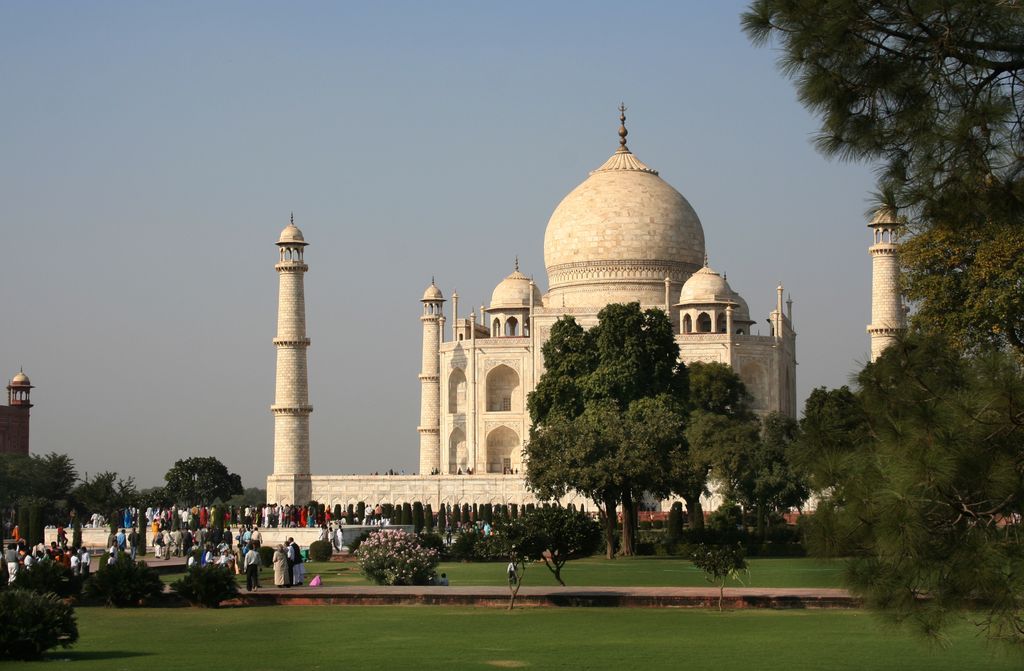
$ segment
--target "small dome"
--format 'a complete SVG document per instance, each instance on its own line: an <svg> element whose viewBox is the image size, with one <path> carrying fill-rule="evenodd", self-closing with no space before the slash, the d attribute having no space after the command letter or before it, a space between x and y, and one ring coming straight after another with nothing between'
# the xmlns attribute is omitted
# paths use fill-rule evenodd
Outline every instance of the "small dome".
<svg viewBox="0 0 1024 671"><path fill-rule="evenodd" d="M705 265L691 276L684 284L681 290L679 304L700 303L719 303L734 302L738 295L729 287L728 283L721 275Z"/></svg>
<svg viewBox="0 0 1024 671"><path fill-rule="evenodd" d="M875 213L868 225L871 226L898 226L906 222L902 217L897 216L896 212L887 205L882 205Z"/></svg>
<svg viewBox="0 0 1024 671"><path fill-rule="evenodd" d="M421 300L424 302L430 302L443 301L443 294L433 281L432 281L425 291Z"/></svg>
<svg viewBox="0 0 1024 671"><path fill-rule="evenodd" d="M19 371L19 373L15 374L12 378L10 382L10 386L15 387L31 387L31 382L27 375L24 374L23 371Z"/></svg>
<svg viewBox="0 0 1024 671"><path fill-rule="evenodd" d="M531 285L531 279L518 271L518 263L514 272L502 280L495 288L492 294L489 310L516 308L529 308L531 301L531 289L532 291L534 305L539 307L542 303L542 296L536 285Z"/></svg>
<svg viewBox="0 0 1024 671"><path fill-rule="evenodd" d="M294 225L294 218L292 217L289 224L283 229L276 244L284 246L304 246L308 244L304 241L304 237L300 229Z"/></svg>

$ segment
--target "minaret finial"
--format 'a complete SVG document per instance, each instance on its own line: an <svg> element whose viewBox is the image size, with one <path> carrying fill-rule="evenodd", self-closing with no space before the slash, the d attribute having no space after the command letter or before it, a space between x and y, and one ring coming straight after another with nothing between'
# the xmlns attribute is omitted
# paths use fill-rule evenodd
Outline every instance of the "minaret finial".
<svg viewBox="0 0 1024 671"><path fill-rule="evenodd" d="M290 225L294 226L294 214L292 211L290 214Z"/></svg>
<svg viewBox="0 0 1024 671"><path fill-rule="evenodd" d="M436 286L435 281L435 277L436 276L432 275L431 282L432 286Z"/></svg>
<svg viewBox="0 0 1024 671"><path fill-rule="evenodd" d="M709 263L709 258L707 253L705 252L704 256L704 260L703 263L704 267L708 267Z"/></svg>
<svg viewBox="0 0 1024 671"><path fill-rule="evenodd" d="M627 109L624 103L620 103L619 112L620 110L620 127L618 133L620 138L619 142L620 144L620 151L628 152L627 141L628 130L626 128L625 123L626 119L625 112Z"/></svg>
<svg viewBox="0 0 1024 671"><path fill-rule="evenodd" d="M517 273L519 270L519 264L518 255L515 256L514 267L514 269Z"/></svg>

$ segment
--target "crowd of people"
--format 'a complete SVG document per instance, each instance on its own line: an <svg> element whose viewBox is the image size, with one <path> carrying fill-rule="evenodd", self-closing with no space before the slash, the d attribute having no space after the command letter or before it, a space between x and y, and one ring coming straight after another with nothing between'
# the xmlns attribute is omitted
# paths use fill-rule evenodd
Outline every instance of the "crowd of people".
<svg viewBox="0 0 1024 671"><path fill-rule="evenodd" d="M14 542L9 543L4 552L3 564L0 568L0 584L12 584L20 571L28 571L40 563L55 562L68 568L74 575L89 576L92 560L90 553L85 547L73 547L61 546L54 540L48 548L42 543L30 547L25 539L21 538Z"/></svg>

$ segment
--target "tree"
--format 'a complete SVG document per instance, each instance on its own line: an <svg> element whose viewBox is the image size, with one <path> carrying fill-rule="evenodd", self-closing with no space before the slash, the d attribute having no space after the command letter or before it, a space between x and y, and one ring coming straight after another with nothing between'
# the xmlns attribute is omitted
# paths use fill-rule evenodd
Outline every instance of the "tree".
<svg viewBox="0 0 1024 671"><path fill-rule="evenodd" d="M214 457L192 457L176 461L165 477L165 490L174 501L189 505L207 505L218 499L225 501L236 495L243 494L244 490L239 475L228 471L227 467Z"/></svg>
<svg viewBox="0 0 1024 671"><path fill-rule="evenodd" d="M599 548L602 540L600 526L592 519L584 513L555 506L538 510L522 519L534 540L534 544L542 549L540 557L560 585L566 586L560 572L568 561L593 555ZM498 519L503 522L509 518L504 516Z"/></svg>
<svg viewBox="0 0 1024 671"><path fill-rule="evenodd" d="M669 320L661 310L641 310L638 303L608 305L598 314L599 324L587 332L569 316L558 320L542 350L546 370L528 401L532 422L530 439L526 447L528 486L542 498L558 498L573 489L600 503L605 512L608 556L612 556L617 506L622 505L622 554L634 554L637 502L645 491L666 495L669 489L668 475L672 461L680 456L688 385L685 365L678 363L678 350Z"/></svg>
<svg viewBox="0 0 1024 671"><path fill-rule="evenodd" d="M788 452L797 432L797 421L778 413L771 413L762 419L759 426L757 421L733 424L739 430L717 438L716 463L713 471L723 484L726 496L755 511L758 538L763 542L767 529L766 524L769 514L800 506L810 496L806 482L788 460Z"/></svg>
<svg viewBox="0 0 1024 671"><path fill-rule="evenodd" d="M746 563L744 558L742 545L708 545L701 543L696 547L691 555L691 561L696 567L704 572L706 580L719 587L718 610L722 610L725 583L730 579L742 582L740 575L746 571Z"/></svg>
<svg viewBox="0 0 1024 671"><path fill-rule="evenodd" d="M689 406L692 410L685 434L685 449L678 458L672 461L669 474L671 489L685 500L690 527L696 529L704 529L704 514L700 498L708 493L708 478L714 463L720 460L720 452L734 447L729 440L748 434L753 415L750 406L750 396L743 382L731 367L721 363L694 362L689 368Z"/></svg>
<svg viewBox="0 0 1024 671"><path fill-rule="evenodd" d="M91 478L83 479L73 491L72 496L75 508L79 515L87 516L93 513L99 513L111 520L115 519L114 512L135 505L138 498L138 493L133 478L122 479L116 472L99 472Z"/></svg>
<svg viewBox="0 0 1024 671"><path fill-rule="evenodd" d="M1024 353L1024 307L1020 279L1024 266L1024 233L1020 230L1024 206L1024 16L1019 3L1002 0L754 0L742 19L745 31L756 44L777 40L782 51L780 69L795 80L799 100L822 119L817 148L827 155L877 163L880 201L906 217L912 237L901 248L907 294L918 306L913 322L927 329L945 331L957 346L1008 345Z"/></svg>
<svg viewBox="0 0 1024 671"><path fill-rule="evenodd" d="M839 478L846 472L848 460L856 458L860 443L869 438L869 428L866 415L859 398L846 386L831 390L822 387L814 389L807 399L797 438L789 448L789 460L802 473L813 491L823 492L839 485Z"/></svg>
<svg viewBox="0 0 1024 671"><path fill-rule="evenodd" d="M488 541L497 554L508 558L510 570L507 575L510 594L509 610L513 609L516 598L524 580L526 571L530 562L540 560L546 550L544 540L538 533L538 529L527 522L530 515L515 519L505 519L493 529L492 535Z"/></svg>
<svg viewBox="0 0 1024 671"><path fill-rule="evenodd" d="M926 634L936 635L951 617L969 610L990 637L1024 644L1024 616L1020 605L1024 587L1024 550L1019 521L1024 510L1024 453L1021 448L1024 371L1018 361L1001 351L968 356L938 336L912 334L889 348L859 374L857 398L863 412L834 412L846 404L846 393L817 398L816 413L835 418L823 424L841 428L806 435L801 449L811 452L819 438L823 463L815 468L819 482L831 484L821 498L808 534L812 550L819 554L851 557L847 572L848 587L869 605L900 621L914 622ZM868 428L864 436L838 454L832 439L860 421Z"/></svg>

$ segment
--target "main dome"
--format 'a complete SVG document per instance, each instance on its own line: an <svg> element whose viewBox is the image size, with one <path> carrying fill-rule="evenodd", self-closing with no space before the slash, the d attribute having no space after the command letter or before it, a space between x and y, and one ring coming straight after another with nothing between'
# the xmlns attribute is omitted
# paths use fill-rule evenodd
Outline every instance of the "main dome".
<svg viewBox="0 0 1024 671"><path fill-rule="evenodd" d="M637 159L625 145L625 126L620 128L621 146L609 159L563 199L551 216L545 233L544 254L550 290L544 304L554 307L600 307L611 302L638 301L646 305L664 305L664 282L667 277L676 288L702 266L705 250L704 234L699 218L687 200L653 170Z"/></svg>

